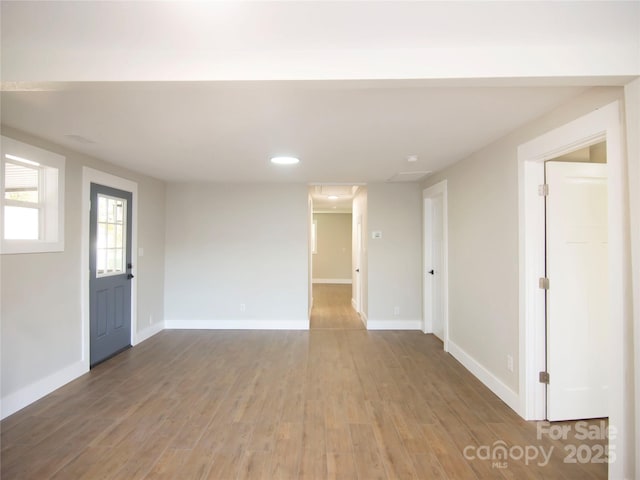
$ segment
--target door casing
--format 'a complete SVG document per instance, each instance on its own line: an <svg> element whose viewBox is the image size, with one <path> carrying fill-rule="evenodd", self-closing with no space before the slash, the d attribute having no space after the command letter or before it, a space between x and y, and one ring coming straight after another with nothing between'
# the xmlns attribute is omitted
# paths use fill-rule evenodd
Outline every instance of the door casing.
<svg viewBox="0 0 640 480"><path fill-rule="evenodd" d="M83 167L82 196L81 214L82 218L81 243L81 257L80 261L81 269L81 296L82 300L81 313L82 337L82 360L88 372L90 365L90 290L89 286L90 224L89 220L91 183L96 183L132 193L132 244L131 248L134 277L131 281L131 346L139 344L137 332L137 275L138 229L138 183L87 167Z"/></svg>
<svg viewBox="0 0 640 480"><path fill-rule="evenodd" d="M356 260L356 271L353 272L353 280L355 283L355 290L356 292L353 307L360 316L363 310L362 305L362 244L363 240L362 219L362 215L359 215L357 219L354 218L356 225L356 236L354 257Z"/></svg>

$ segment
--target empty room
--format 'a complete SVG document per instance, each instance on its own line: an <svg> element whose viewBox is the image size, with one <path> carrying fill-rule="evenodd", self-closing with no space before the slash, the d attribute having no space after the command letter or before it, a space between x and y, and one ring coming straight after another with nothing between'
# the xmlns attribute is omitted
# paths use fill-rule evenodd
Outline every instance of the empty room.
<svg viewBox="0 0 640 480"><path fill-rule="evenodd" d="M631 1L584 2L225 1L213 2L5 2L0 3L0 450L1 479L513 479L636 479L640 473L640 3Z"/></svg>

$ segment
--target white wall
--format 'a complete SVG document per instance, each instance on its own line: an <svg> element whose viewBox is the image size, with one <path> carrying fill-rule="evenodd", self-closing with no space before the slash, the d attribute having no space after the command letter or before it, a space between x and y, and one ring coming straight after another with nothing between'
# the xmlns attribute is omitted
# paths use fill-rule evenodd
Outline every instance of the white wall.
<svg viewBox="0 0 640 480"><path fill-rule="evenodd" d="M315 213L313 216L317 226L317 252L313 256L313 277L315 282L324 283L333 283L334 279L340 283L351 283L352 279L352 213Z"/></svg>
<svg viewBox="0 0 640 480"><path fill-rule="evenodd" d="M480 369L517 395L519 384L518 372L519 344L518 320L519 316L518 225L518 176L517 149L519 145L597 108L621 98L622 88L594 88L544 116L520 128L489 146L428 179L423 187L431 186L444 178L448 180L449 242L449 338L453 350L460 352ZM513 355L515 364L513 373L507 369L506 355Z"/></svg>
<svg viewBox="0 0 640 480"><path fill-rule="evenodd" d="M82 167L87 166L137 182L139 197L138 245L144 248L144 257L138 258L135 271L138 284L137 330L143 338L155 326L160 327L163 321L164 265L164 183L120 168L3 126L1 134L66 156L65 229L65 251L58 253L2 255L1 328L1 388L3 417L35 400L72 379L86 370L82 362L81 288L80 281ZM150 315L156 324L149 329Z"/></svg>
<svg viewBox="0 0 640 480"><path fill-rule="evenodd" d="M165 310L167 328L308 328L308 186L300 184L275 185L229 184L169 184L167 188L166 271Z"/></svg>
<svg viewBox="0 0 640 480"><path fill-rule="evenodd" d="M368 223L367 235L368 246L368 329L420 329L422 316L422 191L421 185L413 183L393 184L382 183L367 185ZM373 231L382 231L382 239L372 239ZM399 313L394 313L397 306Z"/></svg>

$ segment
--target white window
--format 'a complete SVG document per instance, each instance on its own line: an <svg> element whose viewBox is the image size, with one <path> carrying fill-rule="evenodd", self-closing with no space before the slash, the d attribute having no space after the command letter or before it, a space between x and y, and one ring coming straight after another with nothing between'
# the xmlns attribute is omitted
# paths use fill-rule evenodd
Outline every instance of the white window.
<svg viewBox="0 0 640 480"><path fill-rule="evenodd" d="M1 140L0 176L0 225L1 253L30 253L64 251L64 179L65 157L3 136Z"/></svg>

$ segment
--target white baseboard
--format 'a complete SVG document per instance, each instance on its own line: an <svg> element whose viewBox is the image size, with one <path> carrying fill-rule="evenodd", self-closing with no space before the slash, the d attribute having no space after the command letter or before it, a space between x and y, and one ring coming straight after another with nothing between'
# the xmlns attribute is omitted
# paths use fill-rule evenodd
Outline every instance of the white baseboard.
<svg viewBox="0 0 640 480"><path fill-rule="evenodd" d="M518 414L520 406L519 395L478 362L465 351L449 339L448 345L450 354L456 359L504 402Z"/></svg>
<svg viewBox="0 0 640 480"><path fill-rule="evenodd" d="M317 284L352 284L352 279L314 279L313 278L312 283Z"/></svg>
<svg viewBox="0 0 640 480"><path fill-rule="evenodd" d="M367 328L368 318L365 312L360 312L359 314L362 321L365 327L365 329Z"/></svg>
<svg viewBox="0 0 640 480"><path fill-rule="evenodd" d="M208 320L165 320L165 329L192 329L215 330L309 330L309 319L290 320L252 319L210 319Z"/></svg>
<svg viewBox="0 0 640 480"><path fill-rule="evenodd" d="M164 327L164 322L157 322L138 332L136 335L134 346L144 341L163 330L164 330L165 326Z"/></svg>
<svg viewBox="0 0 640 480"><path fill-rule="evenodd" d="M421 330L421 320L373 320L369 319L366 324L368 330Z"/></svg>
<svg viewBox="0 0 640 480"><path fill-rule="evenodd" d="M357 305L356 301L352 298L351 301L352 308L357 312L358 308L357 310Z"/></svg>
<svg viewBox="0 0 640 480"><path fill-rule="evenodd" d="M88 362L80 361L62 369L17 391L7 395L1 399L1 418L3 419L45 396L89 371Z"/></svg>

